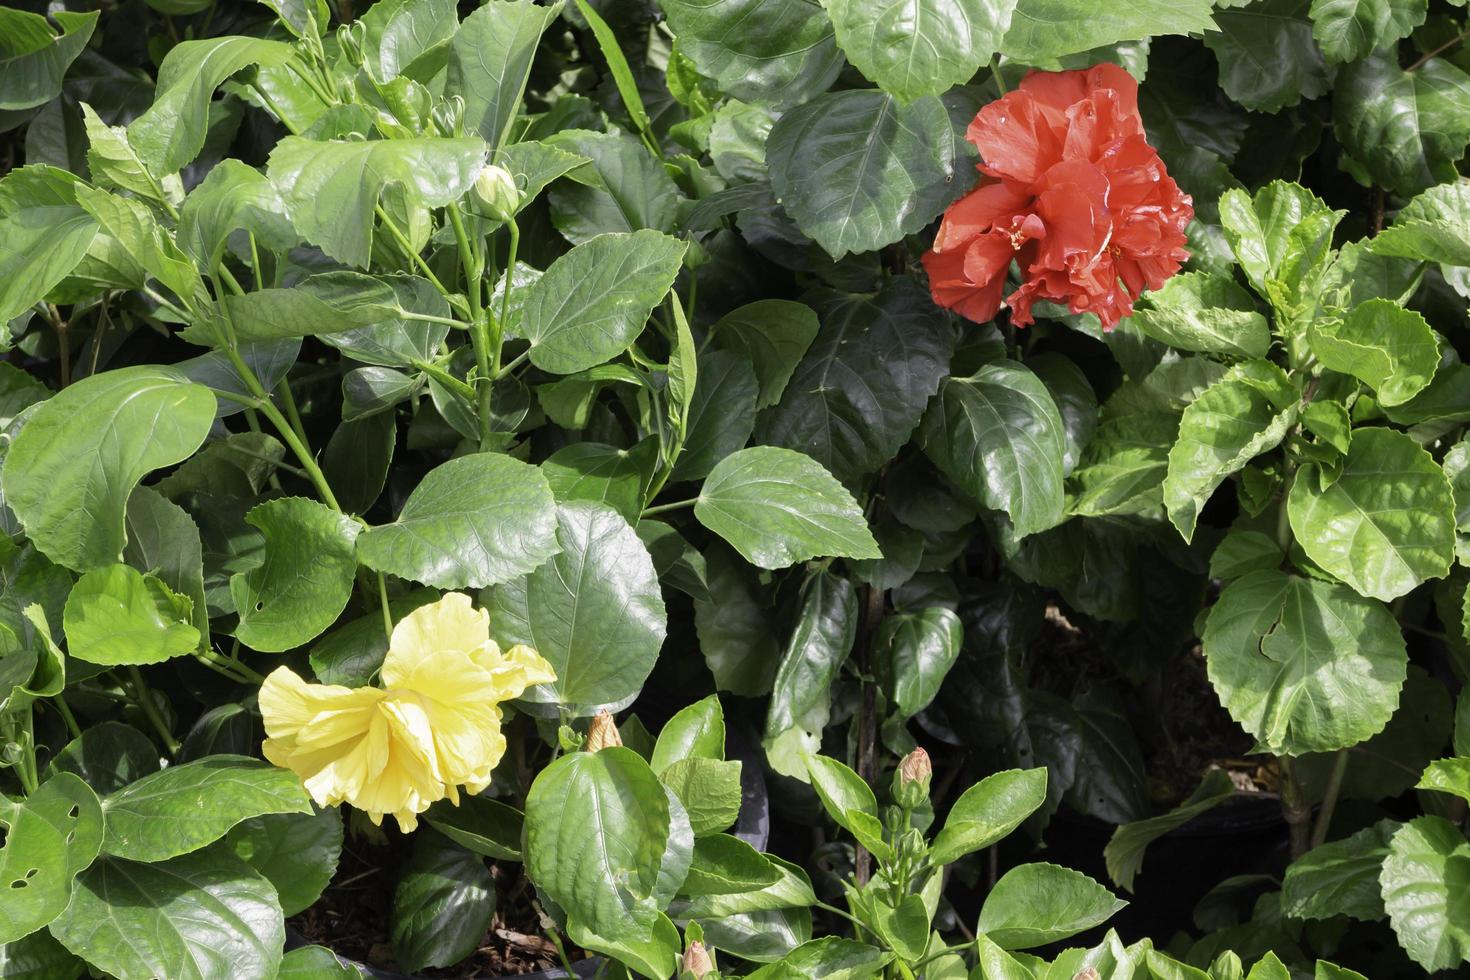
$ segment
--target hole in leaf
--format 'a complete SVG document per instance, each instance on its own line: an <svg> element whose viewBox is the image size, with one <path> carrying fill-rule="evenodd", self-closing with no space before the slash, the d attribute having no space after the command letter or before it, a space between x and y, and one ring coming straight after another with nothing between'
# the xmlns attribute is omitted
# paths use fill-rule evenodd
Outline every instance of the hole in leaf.
<svg viewBox="0 0 1470 980"><path fill-rule="evenodd" d="M68 811L67 816L74 819L79 815L79 804L73 804Z"/></svg>
<svg viewBox="0 0 1470 980"><path fill-rule="evenodd" d="M24 879L16 879L10 884L11 889L18 890L28 887L29 882Z"/></svg>
<svg viewBox="0 0 1470 980"><path fill-rule="evenodd" d="M38 868L31 868L25 873L24 877L27 881L33 878L38 874L39 870Z"/></svg>
<svg viewBox="0 0 1470 980"><path fill-rule="evenodd" d="M67 835L66 839L66 843L69 845L75 842L76 834L74 830Z"/></svg>
<svg viewBox="0 0 1470 980"><path fill-rule="evenodd" d="M259 612L263 610L264 606L263 602L257 602L255 605L255 611Z"/></svg>

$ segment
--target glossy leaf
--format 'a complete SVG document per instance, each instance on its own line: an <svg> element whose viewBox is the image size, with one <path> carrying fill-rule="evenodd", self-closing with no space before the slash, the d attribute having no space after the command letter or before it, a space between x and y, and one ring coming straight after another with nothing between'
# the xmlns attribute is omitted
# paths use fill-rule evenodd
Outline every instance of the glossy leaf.
<svg viewBox="0 0 1470 980"><path fill-rule="evenodd" d="M1383 604L1360 596L1344 586L1263 569L1229 583L1207 618L1202 639L1211 683L1230 714L1265 747L1292 755L1345 748L1376 734L1389 721L1404 682L1406 663L1404 642L1396 623Z"/></svg>
<svg viewBox="0 0 1470 980"><path fill-rule="evenodd" d="M1424 22L1427 12L1427 0L1312 0L1310 11L1313 34L1326 57L1333 63L1347 63L1367 56L1375 50L1407 36Z"/></svg>
<svg viewBox="0 0 1470 980"><path fill-rule="evenodd" d="M1142 332L1176 349L1251 358L1264 357L1270 345L1270 333L1265 319L1256 309L1251 297L1229 278L1205 272L1190 272L1174 276L1160 289L1148 293L1145 301L1130 319Z"/></svg>
<svg viewBox="0 0 1470 980"><path fill-rule="evenodd" d="M124 521L129 493L149 471L184 460L200 446L214 419L216 401L207 389L185 382L166 368L133 367L97 374L77 382L38 407L7 452L2 474L6 504L15 511L35 545L52 560L81 572L115 563L125 544Z"/></svg>
<svg viewBox="0 0 1470 980"><path fill-rule="evenodd" d="M1459 867L1470 858L1470 845L1456 826L1439 816L1422 816L1403 825L1393 834L1380 876L1384 906L1401 945L1414 961L1429 972L1458 966L1470 957L1470 898L1458 884Z"/></svg>
<svg viewBox="0 0 1470 980"><path fill-rule="evenodd" d="M495 910L495 885L481 857L432 832L415 835L412 852L394 890L391 918L391 936L395 958L405 969L417 971L429 967L451 967L475 951L487 929Z"/></svg>
<svg viewBox="0 0 1470 980"><path fill-rule="evenodd" d="M943 826L934 838L930 850L930 861L936 866L946 865L965 855L994 844L1009 834L1045 803L1047 792L1047 769L1039 768L1026 770L1009 770L989 775L969 788L955 801Z"/></svg>
<svg viewBox="0 0 1470 980"><path fill-rule="evenodd" d="M114 565L92 570L81 577L68 598L64 618L69 654L87 662L108 665L156 663L193 652L200 646L200 632L191 624L192 600L177 594L153 575L145 575L126 565Z"/></svg>
<svg viewBox="0 0 1470 980"><path fill-rule="evenodd" d="M97 235L99 227L95 218L79 207L68 205L23 208L0 217L0 323L8 323L44 297L82 262Z"/></svg>
<svg viewBox="0 0 1470 980"><path fill-rule="evenodd" d="M1311 326L1309 341L1312 351L1325 367L1354 376L1374 390L1380 403L1389 407L1403 404L1426 387L1433 378L1440 359L1439 344L1433 331L1419 314L1384 299L1372 299L1359 305L1341 321L1318 321Z"/></svg>
<svg viewBox="0 0 1470 980"><path fill-rule="evenodd" d="M701 651L719 689L747 696L760 696L769 692L781 658L781 648L767 625L769 613L760 600L749 567L730 549L718 543L706 551L709 599L695 601L694 620Z"/></svg>
<svg viewBox="0 0 1470 980"><path fill-rule="evenodd" d="M160 753L149 738L135 728L117 721L106 721L88 727L82 734L67 744L52 760L50 767L53 772L69 772L81 777L96 793L107 794L159 769Z"/></svg>
<svg viewBox="0 0 1470 980"><path fill-rule="evenodd" d="M697 757L722 761L725 757L726 731L723 713L718 697L711 695L677 712L661 729L649 763L655 771L661 773L669 766L682 759Z"/></svg>
<svg viewBox="0 0 1470 980"><path fill-rule="evenodd" d="M899 717L906 719L913 717L929 705L937 695L944 678L959 655L963 634L959 617L951 610L941 607L933 607L912 613L901 613L886 617L881 624L875 641L878 671L885 692Z"/></svg>
<svg viewBox="0 0 1470 980"><path fill-rule="evenodd" d="M1379 921L1386 916L1378 879L1393 837L1401 825L1391 820L1383 820L1344 839L1319 845L1289 866L1282 882L1282 911L1296 919L1327 919L1341 914L1363 921Z"/></svg>
<svg viewBox="0 0 1470 980"><path fill-rule="evenodd" d="M1327 66L1313 36L1313 23L1307 19L1309 0L1264 0L1217 11L1214 16L1217 31L1205 34L1205 44L1213 51L1220 64L1219 84L1226 94L1249 110L1273 112L1323 94L1328 88Z"/></svg>
<svg viewBox="0 0 1470 980"><path fill-rule="evenodd" d="M1098 883L1080 872L1048 863L1030 863L1013 868L1000 878L988 894L982 907L977 930L1004 949L1023 949L1059 941L1100 924L1127 905Z"/></svg>
<svg viewBox="0 0 1470 980"><path fill-rule="evenodd" d="M55 21L61 29L61 34L54 33L44 16L25 10L7 8L0 11L0 98L0 110L23 110L44 104L60 94L67 69L86 48L96 27L101 12L55 11Z"/></svg>
<svg viewBox="0 0 1470 980"><path fill-rule="evenodd" d="M1199 34L1212 28L1211 4L1205 0L1134 0L1100 6L1090 0L1019 0L1000 51L1009 58L1027 64L1040 64L1122 41L1133 40L1161 34Z"/></svg>
<svg viewBox="0 0 1470 980"><path fill-rule="evenodd" d="M808 305L787 300L765 299L744 305L721 317L711 329L722 348L741 351L750 357L759 386L756 408L763 409L776 405L780 400L794 372L820 330L818 316Z"/></svg>
<svg viewBox="0 0 1470 980"><path fill-rule="evenodd" d="M310 813L287 813L269 814L248 818L235 825L225 836L225 843L235 854L271 882L276 890L285 916L295 915L315 903L336 873L343 844L343 820L340 809L329 808Z"/></svg>
<svg viewBox="0 0 1470 980"><path fill-rule="evenodd" d="M1017 0L834 0L828 6L838 43L849 61L879 87L905 101L938 94L969 80L999 49Z"/></svg>
<svg viewBox="0 0 1470 980"><path fill-rule="evenodd" d="M823 730L830 717L832 688L854 643L858 626L858 599L851 581L823 572L809 579L803 588L800 612L777 669L766 720L764 742L771 765L785 775L802 779L808 767L805 757L818 751Z"/></svg>
<svg viewBox="0 0 1470 980"><path fill-rule="evenodd" d="M437 831L464 848L489 858L520 862L524 814L507 804L482 796L463 796L457 806L447 800L436 803L424 814L428 822Z"/></svg>
<svg viewBox="0 0 1470 980"><path fill-rule="evenodd" d="M464 118L467 131L475 132L494 148L505 144L510 129L519 112L529 72L540 38L560 9L560 3L542 7L528 0L493 0L464 18L449 44L446 91L465 100Z"/></svg>
<svg viewBox="0 0 1470 980"><path fill-rule="evenodd" d="M357 539L358 558L369 567L443 589L478 588L510 580L538 566L557 551L551 491L538 469L504 455L481 453L450 460L430 471L413 491L393 523L364 530Z"/></svg>
<svg viewBox="0 0 1470 980"><path fill-rule="evenodd" d="M6 916L0 922L0 942L9 943L23 938L51 923L66 908L73 891L73 879L94 861L103 839L103 814L96 796L80 778L65 771L53 776L21 803L5 806L6 838L0 850L0 888L4 888Z"/></svg>
<svg viewBox="0 0 1470 980"><path fill-rule="evenodd" d="M858 506L849 493L818 463L798 452L770 446L745 449L726 457L709 473L694 509L697 519L737 549L749 561L762 568L777 569L820 555L873 559L882 556Z"/></svg>

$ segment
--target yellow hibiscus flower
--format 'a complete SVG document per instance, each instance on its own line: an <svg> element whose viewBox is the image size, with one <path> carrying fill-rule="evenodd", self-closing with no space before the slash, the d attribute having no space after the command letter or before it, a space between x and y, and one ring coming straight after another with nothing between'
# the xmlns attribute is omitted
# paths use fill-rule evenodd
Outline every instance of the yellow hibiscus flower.
<svg viewBox="0 0 1470 980"><path fill-rule="evenodd" d="M409 614L394 627L381 673L382 687L355 688L308 683L287 667L278 668L265 679L258 698L267 736L262 749L268 761L297 773L312 798L323 807L345 802L367 813L375 824L391 813L405 832L416 828L418 814L443 797L458 804L460 786L473 795L485 789L506 748L499 703L519 697L529 686L556 680L553 668L535 651L521 644L503 652L489 635L489 613L474 609L467 595L452 593Z"/></svg>

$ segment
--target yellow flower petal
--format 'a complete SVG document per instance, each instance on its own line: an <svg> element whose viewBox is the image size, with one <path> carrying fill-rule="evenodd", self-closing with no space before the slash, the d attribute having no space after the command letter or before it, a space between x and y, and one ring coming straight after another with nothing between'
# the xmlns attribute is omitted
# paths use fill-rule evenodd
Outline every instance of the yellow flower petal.
<svg viewBox="0 0 1470 980"><path fill-rule="evenodd" d="M475 655L475 661L495 678L499 700L512 700L520 697L526 689L536 684L549 683L556 680L555 670L538 652L526 645L518 644L503 653L499 651L482 651Z"/></svg>
<svg viewBox="0 0 1470 980"><path fill-rule="evenodd" d="M420 607L401 620L393 629L381 676L385 687L390 688L400 686L405 675L418 661L437 652L454 651L473 657L484 645L495 646L489 637L489 615L483 610L475 610L469 596L459 593L448 593L440 600Z"/></svg>

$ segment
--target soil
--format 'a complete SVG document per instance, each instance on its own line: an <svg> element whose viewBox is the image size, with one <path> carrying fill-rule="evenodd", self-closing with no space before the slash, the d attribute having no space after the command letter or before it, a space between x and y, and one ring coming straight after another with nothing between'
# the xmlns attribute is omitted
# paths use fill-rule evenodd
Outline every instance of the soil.
<svg viewBox="0 0 1470 980"><path fill-rule="evenodd" d="M392 884L396 877L394 847L371 847L363 841L348 839L334 880L312 907L288 920L288 925L309 942L327 947L339 955L384 971L407 973L395 960L389 943ZM483 978L528 975L558 967L557 952L541 931L528 882L517 864L490 864L490 871L497 888L496 912L474 955L448 969L422 969L412 975L430 978ZM586 955L570 945L567 953L574 962Z"/></svg>

